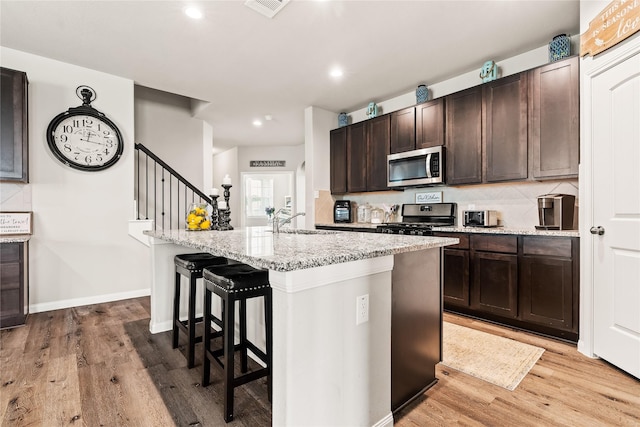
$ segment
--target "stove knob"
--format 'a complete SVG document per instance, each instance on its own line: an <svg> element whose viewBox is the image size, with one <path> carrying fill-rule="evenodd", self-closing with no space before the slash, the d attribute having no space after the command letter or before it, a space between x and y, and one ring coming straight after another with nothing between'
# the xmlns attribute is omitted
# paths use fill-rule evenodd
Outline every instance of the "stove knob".
<svg viewBox="0 0 640 427"><path fill-rule="evenodd" d="M424 232L422 231L417 231L416 234L420 236L424 236Z"/></svg>

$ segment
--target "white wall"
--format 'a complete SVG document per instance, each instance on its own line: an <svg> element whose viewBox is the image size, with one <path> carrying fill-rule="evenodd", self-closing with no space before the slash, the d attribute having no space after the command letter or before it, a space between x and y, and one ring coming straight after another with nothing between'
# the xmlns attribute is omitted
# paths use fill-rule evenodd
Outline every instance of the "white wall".
<svg viewBox="0 0 640 427"><path fill-rule="evenodd" d="M135 142L143 144L168 164L191 183L202 190L209 190L212 179L204 180L202 161L205 129L203 125L203 121L192 117L191 107L191 99L182 96L141 86L135 86ZM207 159L211 159L211 134L208 135L209 146ZM201 187L206 182L207 187Z"/></svg>
<svg viewBox="0 0 640 427"><path fill-rule="evenodd" d="M20 197L25 208L34 211L34 232L30 242L30 312L36 312L149 294L150 282L150 270L148 248L128 236L128 220L133 219L134 131L134 83L130 80L2 47L0 51L1 66L26 71L29 82L29 156L30 184L9 187L13 194L11 205L15 207ZM109 169L97 172L85 172L72 169L59 162L49 151L45 135L48 124L59 113L81 104L75 93L78 85L88 85L96 91L97 97L92 106L108 115L120 129L124 139L124 151L120 160ZM5 209L4 201L0 209Z"/></svg>
<svg viewBox="0 0 640 427"><path fill-rule="evenodd" d="M329 131L337 127L337 114L317 107L307 107L305 110L305 165L306 177L305 181L306 190L305 194L306 202L306 209L305 224L306 228L313 229L315 222L315 200L317 192L330 189L330 138Z"/></svg>

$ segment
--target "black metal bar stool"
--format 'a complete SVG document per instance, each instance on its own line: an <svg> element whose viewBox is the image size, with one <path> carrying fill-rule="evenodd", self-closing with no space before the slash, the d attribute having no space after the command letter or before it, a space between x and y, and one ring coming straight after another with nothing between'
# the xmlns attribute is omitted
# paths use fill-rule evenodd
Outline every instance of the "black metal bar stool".
<svg viewBox="0 0 640 427"><path fill-rule="evenodd" d="M187 336L187 354L188 368L192 368L195 363L195 344L202 341L202 336L196 336L196 325L203 321L202 317L196 318L195 308L196 302L196 283L197 279L202 278L202 272L204 267L215 265L227 264L228 260L224 257L220 257L207 253L177 254L174 259L175 265L175 283L173 313L173 341L172 345L174 349L178 347L179 337L179 331L182 330ZM180 305L181 283L181 276L185 276L189 281L188 306L188 314L186 320L180 320Z"/></svg>
<svg viewBox="0 0 640 427"><path fill-rule="evenodd" d="M246 264L234 264L230 265L206 267L203 271L203 277L205 286L204 319L205 326L211 325L214 318L211 313L212 292L222 299L222 331L223 343L221 349L211 350L211 327L205 327L204 337L203 378L202 385L207 386L210 382L210 362L215 361L224 369L224 418L227 423L233 420L234 389L251 381L267 376L268 397L271 401L272 331L272 306L271 289L268 279L268 271L256 269ZM246 300L262 296L264 300L265 322L266 352L262 351L247 339L246 316ZM267 366L248 373L247 350L250 350ZM240 337L239 344L235 345L235 302L239 302L239 323ZM234 353L238 349L241 353L241 376L234 377Z"/></svg>

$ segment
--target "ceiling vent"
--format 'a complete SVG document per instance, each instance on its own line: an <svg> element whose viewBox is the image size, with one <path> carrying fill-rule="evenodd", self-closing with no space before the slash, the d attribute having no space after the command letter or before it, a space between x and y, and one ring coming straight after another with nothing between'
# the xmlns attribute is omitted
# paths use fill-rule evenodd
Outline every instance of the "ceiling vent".
<svg viewBox="0 0 640 427"><path fill-rule="evenodd" d="M290 0L247 0L244 5L270 18L276 15Z"/></svg>

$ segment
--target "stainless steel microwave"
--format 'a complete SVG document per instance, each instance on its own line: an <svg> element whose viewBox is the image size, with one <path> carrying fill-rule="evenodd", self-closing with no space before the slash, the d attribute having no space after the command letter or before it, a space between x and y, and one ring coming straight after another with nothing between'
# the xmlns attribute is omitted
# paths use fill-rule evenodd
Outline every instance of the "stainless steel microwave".
<svg viewBox="0 0 640 427"><path fill-rule="evenodd" d="M440 146L393 154L387 156L387 183L388 187L399 187L420 186L432 184L444 184L444 148Z"/></svg>

